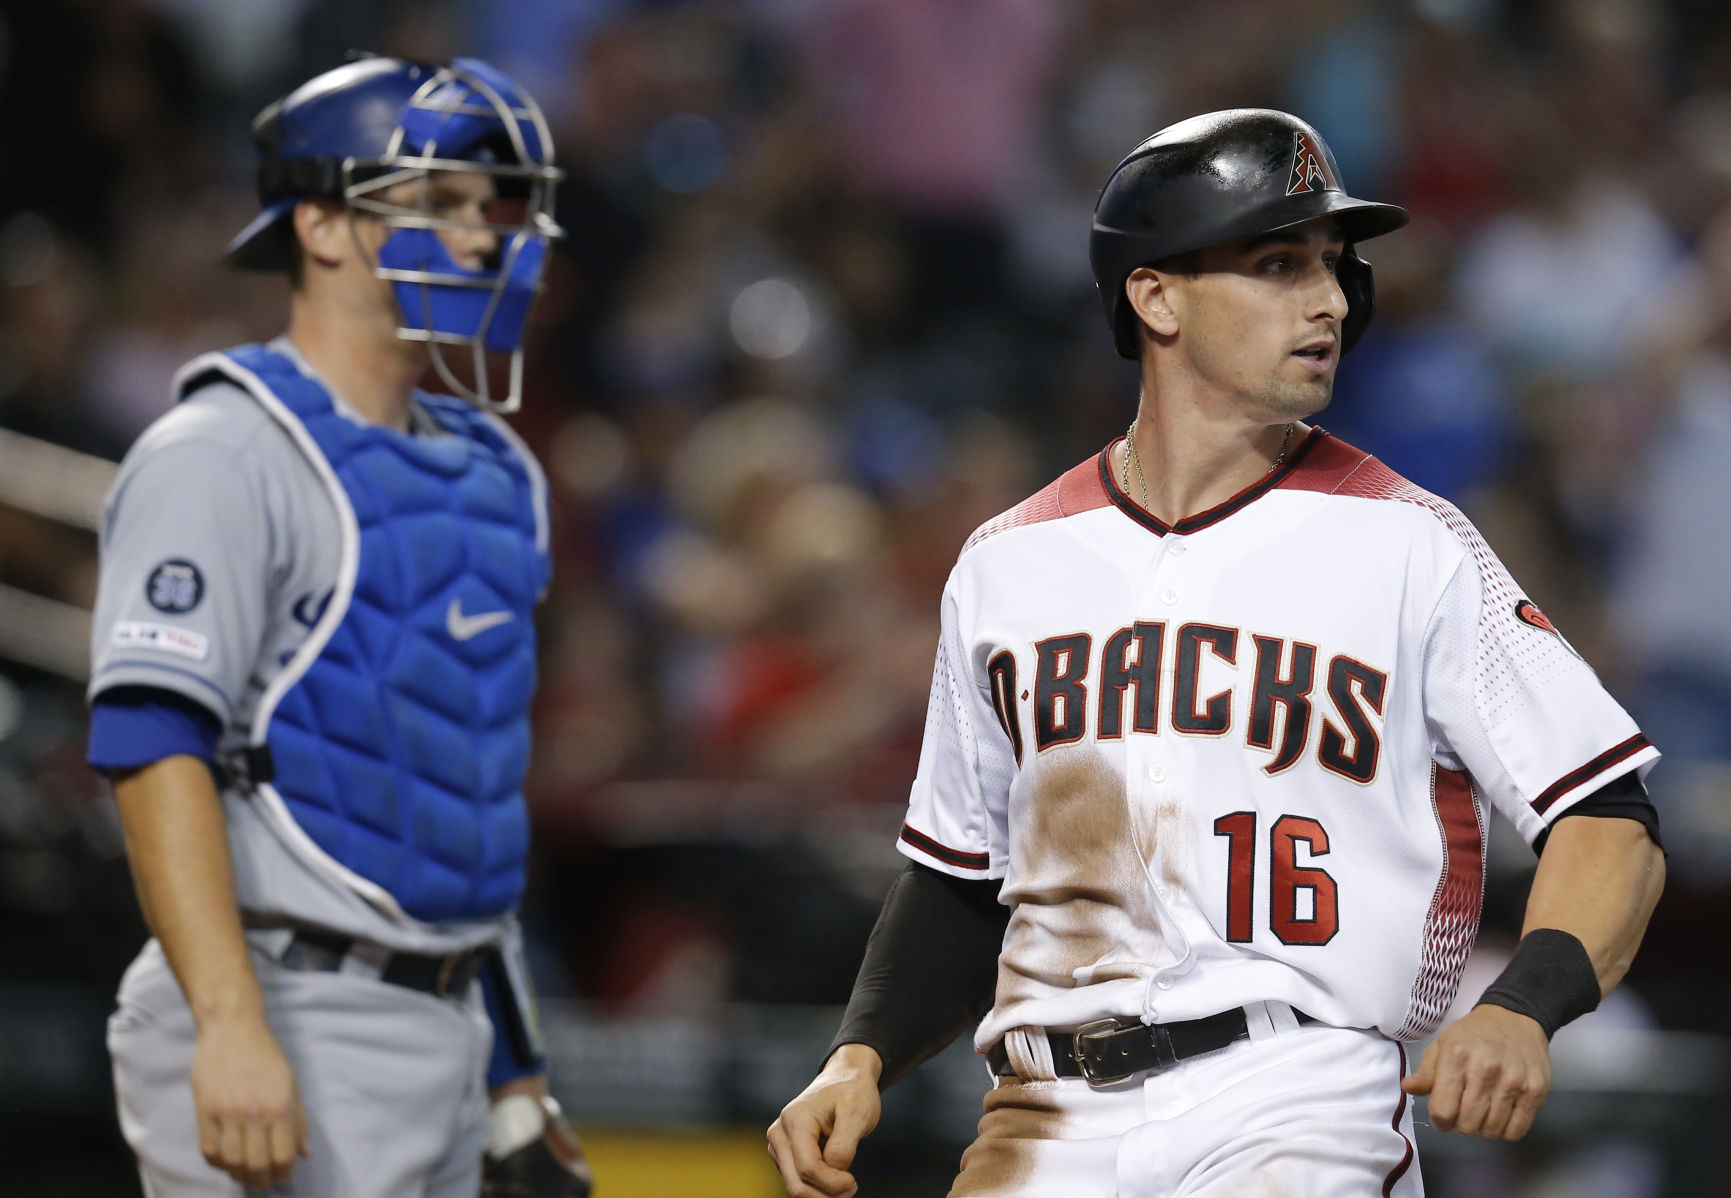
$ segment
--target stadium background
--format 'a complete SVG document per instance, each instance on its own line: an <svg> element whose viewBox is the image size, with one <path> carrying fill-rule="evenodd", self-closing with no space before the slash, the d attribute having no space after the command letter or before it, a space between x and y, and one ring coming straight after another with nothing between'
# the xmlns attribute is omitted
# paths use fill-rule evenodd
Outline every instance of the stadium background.
<svg viewBox="0 0 1731 1198"><path fill-rule="evenodd" d="M1668 754L1653 782L1670 851L1671 885L1623 993L1557 1040L1558 1089L1534 1136L1518 1148L1427 1135L1420 1143L1433 1196L1731 1195L1726 908L1731 876L1731 11L1716 0L1312 0L689 0L2 0L0 26L0 1191L37 1195L137 1192L113 1118L101 1029L120 970L143 939L110 799L82 761L94 512L114 459L165 405L170 372L193 353L275 332L286 308L275 281L223 272L220 247L252 212L247 122L260 105L357 47L432 59L472 52L515 74L547 109L568 172L558 215L568 230L535 318L524 431L554 480L558 579L541 621L545 647L531 788L537 849L525 915L562 1095L589 1137L603 1196L777 1194L760 1130L816 1066L896 858L891 844L920 737L941 584L966 533L1120 431L1134 407L1134 371L1113 356L1086 265L1088 211L1114 161L1151 130L1197 110L1263 104L1293 109L1323 129L1354 192L1409 205L1415 225L1374 247L1382 313L1320 422L1460 505ZM940 1194L976 1116L982 1068L958 1048L901 1086L860 1162L866 1196ZM1480 987L1517 929L1532 856L1502 827L1494 846Z"/></svg>

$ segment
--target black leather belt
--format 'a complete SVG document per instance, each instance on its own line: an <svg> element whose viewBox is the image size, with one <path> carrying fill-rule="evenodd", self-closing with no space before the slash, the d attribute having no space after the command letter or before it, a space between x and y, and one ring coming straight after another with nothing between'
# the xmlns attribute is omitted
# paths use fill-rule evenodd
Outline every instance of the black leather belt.
<svg viewBox="0 0 1731 1198"><path fill-rule="evenodd" d="M378 974L381 980L445 999L460 999L464 997L486 958L494 949L489 945L480 948L439 956L394 951L385 957ZM295 931L288 945L277 960L290 969L320 972L338 972L356 944L354 939L337 934L301 929Z"/></svg>
<svg viewBox="0 0 1731 1198"><path fill-rule="evenodd" d="M1092 1085L1107 1085L1126 1080L1137 1073L1168 1068L1184 1060L1220 1050L1250 1036L1246 1014L1240 1007L1216 1015L1194 1020L1150 1025L1107 1018L1084 1025L1073 1032L1048 1032L1055 1072L1058 1077L1085 1077ZM1001 1039L988 1050L986 1059L997 1076L1015 1076ZM1295 1010L1300 1025L1315 1024L1316 1020Z"/></svg>

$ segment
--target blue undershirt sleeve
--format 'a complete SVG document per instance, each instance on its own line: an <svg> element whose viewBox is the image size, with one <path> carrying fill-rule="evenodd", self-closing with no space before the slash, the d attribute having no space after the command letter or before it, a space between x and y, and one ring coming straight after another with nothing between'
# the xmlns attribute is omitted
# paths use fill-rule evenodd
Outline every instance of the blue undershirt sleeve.
<svg viewBox="0 0 1731 1198"><path fill-rule="evenodd" d="M218 718L204 706L174 691L150 686L116 686L100 692L92 707L87 759L94 768L103 771L138 768L177 754L185 754L213 763L221 728Z"/></svg>

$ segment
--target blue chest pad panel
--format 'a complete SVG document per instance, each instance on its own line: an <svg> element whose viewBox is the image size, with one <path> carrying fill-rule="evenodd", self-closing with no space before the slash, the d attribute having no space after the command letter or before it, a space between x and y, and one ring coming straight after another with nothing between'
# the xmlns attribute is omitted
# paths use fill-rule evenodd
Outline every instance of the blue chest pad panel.
<svg viewBox="0 0 1731 1198"><path fill-rule="evenodd" d="M254 787L260 802L279 804L309 849L376 905L425 922L483 918L511 910L522 892L527 848L527 814L521 788L530 750L529 705L535 679L534 607L549 578L544 515L533 477L503 427L458 400L417 397L447 435L418 436L359 422L340 411L323 385L267 346L248 346L206 359L209 369L242 386L285 426L324 478L338 509L344 544L337 585L305 643L266 691L253 721L252 744L269 746L275 775Z"/></svg>

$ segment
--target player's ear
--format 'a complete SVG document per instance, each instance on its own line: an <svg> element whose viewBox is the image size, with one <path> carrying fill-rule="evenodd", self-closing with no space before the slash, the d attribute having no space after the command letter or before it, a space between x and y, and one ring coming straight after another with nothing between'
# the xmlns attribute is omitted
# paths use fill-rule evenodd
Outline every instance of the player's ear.
<svg viewBox="0 0 1731 1198"><path fill-rule="evenodd" d="M1170 337L1178 332L1178 317L1168 285L1169 277L1150 267L1139 267L1128 276L1124 285L1127 298L1136 315L1156 335Z"/></svg>
<svg viewBox="0 0 1731 1198"><path fill-rule="evenodd" d="M332 201L317 198L303 200L295 206L292 216L295 234L309 263L328 268L337 268L355 252L348 226L347 214L342 206Z"/></svg>

